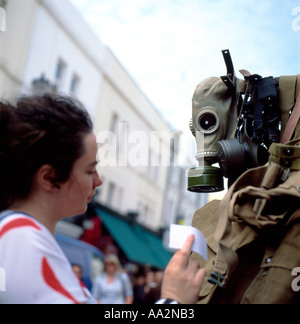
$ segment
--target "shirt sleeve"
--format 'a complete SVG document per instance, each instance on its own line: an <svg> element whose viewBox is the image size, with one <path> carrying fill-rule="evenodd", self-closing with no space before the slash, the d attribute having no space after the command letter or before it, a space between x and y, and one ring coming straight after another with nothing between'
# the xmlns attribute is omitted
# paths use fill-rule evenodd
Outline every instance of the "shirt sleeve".
<svg viewBox="0 0 300 324"><path fill-rule="evenodd" d="M0 267L6 271L6 291L0 294L0 303L19 304L64 304L87 303L87 298L78 280L74 274L68 261L55 240L48 231L39 224L34 222L36 226L21 226L20 227L5 226L11 230L5 232L1 231L6 235L0 235Z"/></svg>

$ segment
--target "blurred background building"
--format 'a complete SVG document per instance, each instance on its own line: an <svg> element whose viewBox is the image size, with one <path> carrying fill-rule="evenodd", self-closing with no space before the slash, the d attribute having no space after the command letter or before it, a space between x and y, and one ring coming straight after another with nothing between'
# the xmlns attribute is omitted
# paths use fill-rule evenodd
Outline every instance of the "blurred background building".
<svg viewBox="0 0 300 324"><path fill-rule="evenodd" d="M130 224L137 224L161 238L163 229L167 229L170 223L181 223L190 224L194 212L207 202L207 196L187 192L185 171L189 167L177 166L174 162L181 153L181 133L171 128L144 94L107 46L95 35L79 13L68 0L0 0L0 7L5 9L6 17L6 31L0 33L0 97L6 99L11 99L21 94L56 92L75 96L84 103L93 118L100 152L105 153L100 156L99 174L103 180L103 185L98 192L94 202L100 208L104 208L106 212L111 211L111 216ZM164 152L169 152L169 164L164 161ZM190 167L192 162L188 156L183 158ZM113 222L106 219L107 227ZM128 162L133 157L137 163ZM118 236L115 231L112 236Z"/></svg>

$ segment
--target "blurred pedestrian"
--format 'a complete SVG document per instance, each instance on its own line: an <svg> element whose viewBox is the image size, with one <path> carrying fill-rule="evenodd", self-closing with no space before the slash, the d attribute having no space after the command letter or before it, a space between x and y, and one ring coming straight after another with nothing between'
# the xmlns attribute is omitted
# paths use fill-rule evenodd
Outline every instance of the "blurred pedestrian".
<svg viewBox="0 0 300 324"><path fill-rule="evenodd" d="M152 271L148 271L146 278L145 293L145 300L146 304L152 304L154 303L160 298L162 285L163 275L163 271L159 270L150 270Z"/></svg>
<svg viewBox="0 0 300 324"><path fill-rule="evenodd" d="M82 281L83 277L82 279L82 267L80 265L76 264L72 264L72 269L75 275L76 275L78 279Z"/></svg>
<svg viewBox="0 0 300 324"><path fill-rule="evenodd" d="M105 272L96 278L93 287L93 296L97 299L100 304L132 304L133 300L133 291L130 279L126 273L122 273L119 260L116 255L108 255L105 259Z"/></svg>
<svg viewBox="0 0 300 324"><path fill-rule="evenodd" d="M153 270L151 270L147 272L146 277L146 284L145 288L146 300L146 304L154 304L160 297L161 286L159 286L156 280L155 275L156 272Z"/></svg>
<svg viewBox="0 0 300 324"><path fill-rule="evenodd" d="M79 279L81 284L90 291L91 291L92 287L92 284L90 279L85 279L83 276L83 269L81 265L77 264L72 264L72 269L77 278Z"/></svg>
<svg viewBox="0 0 300 324"><path fill-rule="evenodd" d="M160 270L158 270L155 274L155 280L159 287L161 288L164 274L164 271Z"/></svg>
<svg viewBox="0 0 300 324"><path fill-rule="evenodd" d="M96 188L102 184L96 170L96 159L97 147L96 138L93 133L91 119L83 106L73 99L55 95L25 97L18 100L15 105L0 102L0 266L7 272L6 292L0 292L0 303L85 303L93 301L82 288L69 263L54 237L56 223L66 217L71 217L86 212L87 206L92 199Z"/></svg>
<svg viewBox="0 0 300 324"><path fill-rule="evenodd" d="M145 290L146 280L145 276L141 273L139 273L135 276L134 285L134 299L133 304L140 305L146 304L146 295Z"/></svg>

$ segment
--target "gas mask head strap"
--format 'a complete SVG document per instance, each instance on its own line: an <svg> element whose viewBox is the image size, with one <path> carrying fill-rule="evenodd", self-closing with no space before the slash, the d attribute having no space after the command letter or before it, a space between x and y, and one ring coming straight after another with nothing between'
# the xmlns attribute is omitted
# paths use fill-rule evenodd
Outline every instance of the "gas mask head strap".
<svg viewBox="0 0 300 324"><path fill-rule="evenodd" d="M236 88L236 77L233 62L229 50L223 50L222 52L227 69L227 75L221 77L222 80L229 89L230 91L235 92Z"/></svg>

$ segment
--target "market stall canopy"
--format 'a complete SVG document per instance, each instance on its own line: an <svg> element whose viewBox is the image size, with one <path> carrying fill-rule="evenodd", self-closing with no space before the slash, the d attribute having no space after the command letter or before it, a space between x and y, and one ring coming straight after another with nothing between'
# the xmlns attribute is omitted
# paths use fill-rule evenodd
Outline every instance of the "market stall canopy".
<svg viewBox="0 0 300 324"><path fill-rule="evenodd" d="M96 207L95 209L97 214L102 220L103 223L114 239L126 255L130 261L143 265L148 264L157 268L164 269L170 261L172 254L164 248L161 237L144 228L135 222L132 222L128 219L119 217L114 213L107 210Z"/></svg>

